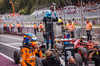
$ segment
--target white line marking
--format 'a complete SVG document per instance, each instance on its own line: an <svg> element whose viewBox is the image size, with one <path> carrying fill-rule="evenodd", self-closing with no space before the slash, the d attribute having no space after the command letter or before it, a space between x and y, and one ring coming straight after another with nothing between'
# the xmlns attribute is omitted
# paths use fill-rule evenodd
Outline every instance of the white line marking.
<svg viewBox="0 0 100 66"><path fill-rule="evenodd" d="M15 47L7 44L5 43L0 42L0 44L10 47L16 49L20 50L20 48Z"/></svg>
<svg viewBox="0 0 100 66"><path fill-rule="evenodd" d="M13 39L22 40L23 40L23 39L15 37L8 36L4 35L0 35L0 36Z"/></svg>
<svg viewBox="0 0 100 66"><path fill-rule="evenodd" d="M19 45L23 43L8 43L6 44L15 45Z"/></svg>
<svg viewBox="0 0 100 66"><path fill-rule="evenodd" d="M2 53L0 53L0 55L1 55L10 60L14 62L14 60L7 56Z"/></svg>
<svg viewBox="0 0 100 66"><path fill-rule="evenodd" d="M14 62L14 60L2 53L0 53L0 55L1 55L10 60L13 62ZM17 65L22 66L20 64Z"/></svg>

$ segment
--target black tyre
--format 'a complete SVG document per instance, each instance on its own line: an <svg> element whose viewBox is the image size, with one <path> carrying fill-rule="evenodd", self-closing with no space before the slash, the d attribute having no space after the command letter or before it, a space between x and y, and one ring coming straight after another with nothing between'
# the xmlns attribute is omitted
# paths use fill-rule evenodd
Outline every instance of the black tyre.
<svg viewBox="0 0 100 66"><path fill-rule="evenodd" d="M88 58L88 52L86 48L78 48L77 51L79 54L84 56L84 58Z"/></svg>
<svg viewBox="0 0 100 66"><path fill-rule="evenodd" d="M20 51L19 50L15 50L14 54L14 58L15 64L19 64L20 58Z"/></svg>
<svg viewBox="0 0 100 66"><path fill-rule="evenodd" d="M83 62L81 55L79 53L75 53L75 59L77 64L78 62L79 66L82 66Z"/></svg>

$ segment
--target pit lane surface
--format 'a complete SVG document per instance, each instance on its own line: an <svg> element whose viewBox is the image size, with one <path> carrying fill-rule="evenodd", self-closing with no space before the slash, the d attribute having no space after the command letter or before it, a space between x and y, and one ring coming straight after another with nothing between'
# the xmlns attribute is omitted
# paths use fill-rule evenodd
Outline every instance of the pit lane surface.
<svg viewBox="0 0 100 66"><path fill-rule="evenodd" d="M13 55L13 54L15 50L19 50L20 48L19 49L21 42L22 44L23 37L22 36L18 36L3 34L5 35L1 34L0 35L0 60L1 58L0 62L1 64L0 65L5 66L19 66L15 64L14 63L13 58L14 60Z"/></svg>

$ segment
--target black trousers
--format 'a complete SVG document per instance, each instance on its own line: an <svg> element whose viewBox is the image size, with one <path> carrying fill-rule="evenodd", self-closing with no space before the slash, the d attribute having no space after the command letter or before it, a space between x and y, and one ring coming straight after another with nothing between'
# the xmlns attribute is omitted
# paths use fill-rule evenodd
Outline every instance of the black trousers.
<svg viewBox="0 0 100 66"><path fill-rule="evenodd" d="M92 40L91 31L92 30L88 30L86 31L87 35L87 41Z"/></svg>
<svg viewBox="0 0 100 66"><path fill-rule="evenodd" d="M11 33L13 29L13 28L12 26L11 29Z"/></svg>
<svg viewBox="0 0 100 66"><path fill-rule="evenodd" d="M49 36L51 39L51 49L55 48L54 47L54 32L52 31L47 31L46 34L46 49L50 48L49 47Z"/></svg>
<svg viewBox="0 0 100 66"><path fill-rule="evenodd" d="M73 38L74 38L74 31L69 31L70 36L68 37Z"/></svg>
<svg viewBox="0 0 100 66"><path fill-rule="evenodd" d="M20 34L20 27L18 27L18 31Z"/></svg>
<svg viewBox="0 0 100 66"><path fill-rule="evenodd" d="M6 27L4 27L4 31L6 31Z"/></svg>
<svg viewBox="0 0 100 66"><path fill-rule="evenodd" d="M74 38L74 31L71 31L71 38Z"/></svg>
<svg viewBox="0 0 100 66"><path fill-rule="evenodd" d="M34 30L35 36L36 34L37 29L35 27Z"/></svg>

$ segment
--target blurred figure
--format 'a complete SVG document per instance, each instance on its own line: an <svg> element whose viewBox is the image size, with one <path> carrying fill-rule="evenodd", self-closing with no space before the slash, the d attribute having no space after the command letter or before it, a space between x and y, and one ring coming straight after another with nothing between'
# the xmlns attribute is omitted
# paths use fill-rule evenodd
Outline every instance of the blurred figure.
<svg viewBox="0 0 100 66"><path fill-rule="evenodd" d="M20 32L20 26L21 26L18 21L17 26L19 34Z"/></svg>
<svg viewBox="0 0 100 66"><path fill-rule="evenodd" d="M40 21L39 29L41 33L43 30L43 25Z"/></svg>
<svg viewBox="0 0 100 66"><path fill-rule="evenodd" d="M68 29L69 33L71 38L74 38L74 31L75 27L72 23L70 19L68 22L70 24L66 25L65 29Z"/></svg>
<svg viewBox="0 0 100 66"><path fill-rule="evenodd" d="M89 58L95 61L95 66L100 66L100 48L98 46L94 46L94 50L93 51L89 56Z"/></svg>
<svg viewBox="0 0 100 66"><path fill-rule="evenodd" d="M9 24L11 32L12 32L13 28L12 24Z"/></svg>
<svg viewBox="0 0 100 66"><path fill-rule="evenodd" d="M61 16L58 20L58 24L63 25L63 21Z"/></svg>
<svg viewBox="0 0 100 66"><path fill-rule="evenodd" d="M83 21L83 17L82 19L82 21L85 25L86 24L86 29L87 37L87 41L92 40L91 29L92 31L92 24L88 21L90 20L86 19L86 23ZM83 16L83 15L82 13L82 18Z"/></svg>
<svg viewBox="0 0 100 66"><path fill-rule="evenodd" d="M4 31L6 31L6 24L4 22Z"/></svg>
<svg viewBox="0 0 100 66"><path fill-rule="evenodd" d="M42 60L43 66L60 66L60 60L55 60L52 54L52 51L48 50L45 52L46 57Z"/></svg>
<svg viewBox="0 0 100 66"><path fill-rule="evenodd" d="M72 57L70 57L68 61L68 62L67 66L79 66L78 62L77 64L74 58Z"/></svg>
<svg viewBox="0 0 100 66"><path fill-rule="evenodd" d="M34 23L34 32L36 36L37 27L36 23Z"/></svg>

